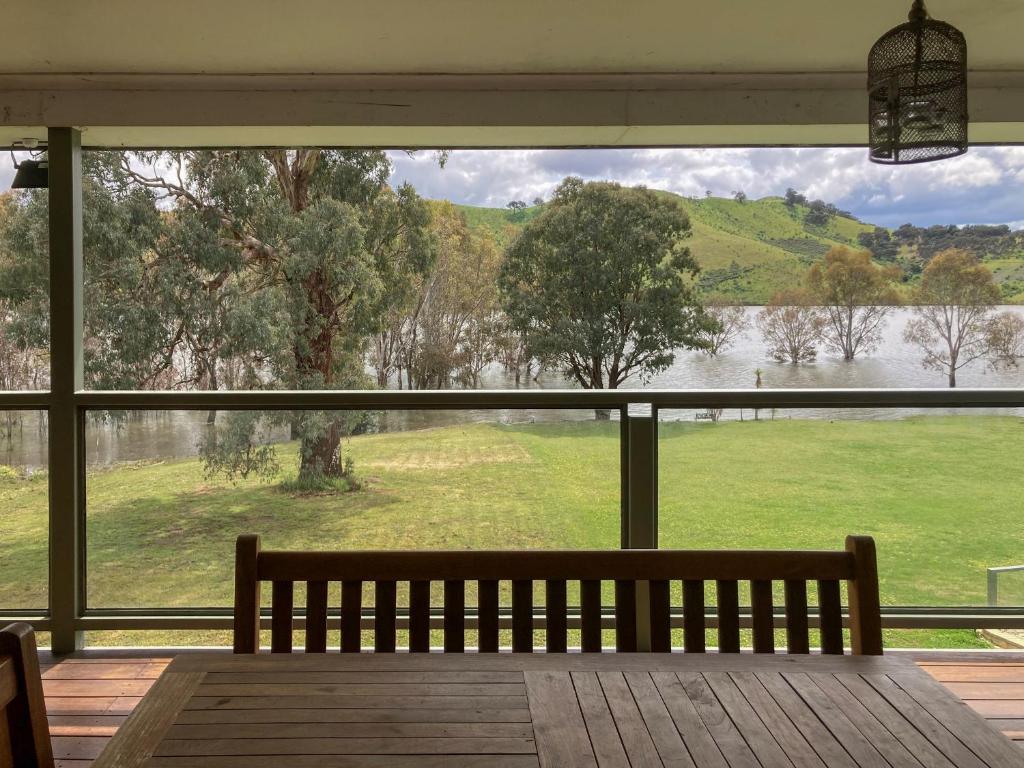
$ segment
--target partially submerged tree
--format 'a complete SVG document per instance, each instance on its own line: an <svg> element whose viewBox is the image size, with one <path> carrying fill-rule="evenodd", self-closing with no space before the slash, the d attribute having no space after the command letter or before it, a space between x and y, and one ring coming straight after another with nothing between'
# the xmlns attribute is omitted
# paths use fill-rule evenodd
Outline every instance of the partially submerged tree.
<svg viewBox="0 0 1024 768"><path fill-rule="evenodd" d="M1024 318L1019 313L1012 311L1004 311L995 316L989 324L989 345L991 353L993 368L1010 367L1017 368L1019 359L1024 358Z"/></svg>
<svg viewBox="0 0 1024 768"><path fill-rule="evenodd" d="M955 248L938 253L923 271L920 284L914 294L914 319L908 322L904 332L905 341L918 347L923 354L922 363L925 368L946 374L949 387L957 387L957 372L974 361L984 358L991 353L991 314L1000 297L999 290L990 271L971 253Z"/></svg>
<svg viewBox="0 0 1024 768"><path fill-rule="evenodd" d="M834 246L826 255L823 262L813 266L808 275L808 286L816 302L823 307L827 319L821 335L825 344L849 361L862 353L866 354L877 348L882 339L886 318L901 299L894 286L900 276L899 268L875 266L868 251L853 251L844 246Z"/></svg>
<svg viewBox="0 0 1024 768"><path fill-rule="evenodd" d="M633 375L645 379L672 365L676 348L701 349L705 343L701 336L712 324L694 296L690 284L699 267L682 243L690 228L687 216L674 202L641 187L628 188L609 182L587 182L571 177L564 180L542 213L528 224L508 250L499 280L505 310L514 328L524 336L528 347L541 361L549 361L586 389L615 389Z"/></svg>
<svg viewBox="0 0 1024 768"><path fill-rule="evenodd" d="M817 348L825 322L824 313L806 290L789 290L776 293L757 317L757 325L773 359L794 364L812 361L817 357Z"/></svg>
<svg viewBox="0 0 1024 768"><path fill-rule="evenodd" d="M704 351L711 356L716 356L726 350L750 325L745 307L737 304L724 296L714 295L707 298L704 302L704 310L712 322L698 334L704 344Z"/></svg>

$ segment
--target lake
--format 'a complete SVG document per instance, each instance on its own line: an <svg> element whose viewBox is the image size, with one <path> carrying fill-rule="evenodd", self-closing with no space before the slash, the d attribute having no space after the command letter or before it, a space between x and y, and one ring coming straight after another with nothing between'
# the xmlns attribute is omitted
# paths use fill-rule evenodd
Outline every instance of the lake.
<svg viewBox="0 0 1024 768"><path fill-rule="evenodd" d="M902 341L903 328L913 312L899 308L888 317L883 343L872 354L847 362L822 349L816 362L796 365L771 361L754 323L728 350L716 357L688 351L677 353L674 365L645 384L635 380L628 381L625 388L688 389L713 389L754 388L757 368L761 369L764 388L923 388L944 387L945 375L921 367L919 351ZM206 431L207 411L174 411L142 414L119 422L88 422L86 437L89 464L97 467L121 462L193 456ZM476 421L500 422L593 419L593 411L584 409L564 411L495 410L392 412L380 415L380 429L393 430L419 429ZM26 413L22 426L8 438L0 438L0 464L33 469L46 464L45 428L36 413ZM994 371L981 360L958 372L958 385L963 388L1024 388L1024 366ZM924 412L912 410L845 409L762 412L761 418L897 418ZM515 379L494 365L482 377L483 388L515 388ZM524 388L564 388L572 385L556 373L542 372L537 381L524 384ZM662 411L661 419L694 420L694 411ZM287 440L287 429L270 429L264 438L270 441ZM741 419L740 411L726 412L725 419ZM752 321L760 308L747 308L747 317ZM1005 307L1009 310L1024 314L1024 307ZM742 417L752 418L749 410Z"/></svg>

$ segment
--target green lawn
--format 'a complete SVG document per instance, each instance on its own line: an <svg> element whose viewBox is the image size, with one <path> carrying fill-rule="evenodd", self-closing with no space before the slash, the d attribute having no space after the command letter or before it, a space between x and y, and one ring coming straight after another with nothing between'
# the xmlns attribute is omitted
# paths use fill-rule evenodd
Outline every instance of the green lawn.
<svg viewBox="0 0 1024 768"><path fill-rule="evenodd" d="M92 607L221 606L231 604L233 541L238 532L259 532L269 548L599 548L618 546L619 426L612 422L510 425L481 424L353 438L347 445L365 486L348 494L301 496L285 493L273 482L209 479L196 459L124 466L90 473L88 484L89 603ZM845 533L871 533L878 542L883 603L911 605L965 605L985 602L985 566L1024 563L1024 483L1020 470L1024 447L1024 418L964 416L916 418L898 421L750 421L713 424L663 423L660 435L660 544L664 547L841 547ZM0 477L2 535L0 539L0 606L20 608L43 604L45 579L45 478ZM892 645L979 645L971 632L892 632L886 638ZM172 642L171 638L105 632L91 642ZM295 472L295 445L279 445L283 476ZM1024 580L1007 579L1003 592L1012 600L1024 603ZM203 642L211 639L194 632L183 641Z"/></svg>

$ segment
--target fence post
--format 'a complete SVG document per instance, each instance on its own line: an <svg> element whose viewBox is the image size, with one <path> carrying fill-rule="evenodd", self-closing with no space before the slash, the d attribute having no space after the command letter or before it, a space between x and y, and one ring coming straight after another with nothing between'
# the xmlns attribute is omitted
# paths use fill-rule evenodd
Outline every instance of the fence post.
<svg viewBox="0 0 1024 768"><path fill-rule="evenodd" d="M81 648L84 634L76 629L76 620L84 612L84 413L79 413L74 394L83 387L83 292L81 139L79 130L71 128L50 128L48 132L49 188L50 320L50 403L48 425L49 469L49 601L51 624L51 646L54 653L66 653Z"/></svg>
<svg viewBox="0 0 1024 768"><path fill-rule="evenodd" d="M626 421L627 460L625 473L627 477L626 508L622 546L629 549L657 549L658 520L657 516L658 480L657 411L652 407L650 416L630 416L624 408L623 417ZM650 616L649 583L637 582L636 606L637 634L637 651L650 652Z"/></svg>

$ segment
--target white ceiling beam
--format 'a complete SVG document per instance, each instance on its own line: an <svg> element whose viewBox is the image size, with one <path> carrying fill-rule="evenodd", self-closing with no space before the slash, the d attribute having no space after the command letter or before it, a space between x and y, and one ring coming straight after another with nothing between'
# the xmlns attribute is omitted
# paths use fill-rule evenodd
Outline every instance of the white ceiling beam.
<svg viewBox="0 0 1024 768"><path fill-rule="evenodd" d="M105 146L327 143L339 145L444 146L589 145L675 145L842 144L863 142L866 99L863 73L807 74L413 75L0 75L0 143L35 134L45 125L81 126L85 145ZM974 72L969 79L973 142L1015 142L1024 140L1024 72Z"/></svg>

